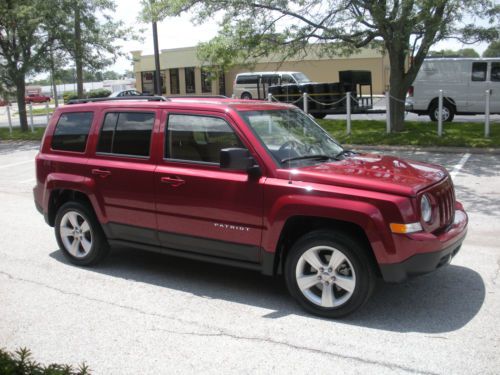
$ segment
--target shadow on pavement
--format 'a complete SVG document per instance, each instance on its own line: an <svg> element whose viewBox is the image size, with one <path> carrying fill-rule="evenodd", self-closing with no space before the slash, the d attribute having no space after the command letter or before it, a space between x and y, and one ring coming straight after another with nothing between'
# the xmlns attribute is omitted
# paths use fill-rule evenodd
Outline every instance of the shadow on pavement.
<svg viewBox="0 0 500 375"><path fill-rule="evenodd" d="M454 331L466 325L479 311L485 299L485 286L480 275L473 270L459 266L450 265L432 274L413 279L403 284L386 284L380 281L370 301L356 313L338 322L344 324L398 332L416 332L437 333ZM275 319L293 314L315 319L321 319L305 313L289 296L283 278L270 278L256 272L207 263L183 259L125 248L116 248L101 265L86 270L111 276L190 293L205 298L218 299L275 310L263 317ZM60 250L50 253L51 257L70 266Z"/></svg>

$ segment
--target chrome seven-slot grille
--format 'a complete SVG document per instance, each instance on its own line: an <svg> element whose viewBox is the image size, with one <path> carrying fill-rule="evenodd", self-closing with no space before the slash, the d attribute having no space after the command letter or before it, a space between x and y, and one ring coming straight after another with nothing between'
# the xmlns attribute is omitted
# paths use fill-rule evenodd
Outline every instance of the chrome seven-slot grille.
<svg viewBox="0 0 500 375"><path fill-rule="evenodd" d="M454 188L450 178L445 178L447 179L430 191L435 200L438 217L439 228L444 228L448 226L453 223L454 219L455 209L455 197Z"/></svg>

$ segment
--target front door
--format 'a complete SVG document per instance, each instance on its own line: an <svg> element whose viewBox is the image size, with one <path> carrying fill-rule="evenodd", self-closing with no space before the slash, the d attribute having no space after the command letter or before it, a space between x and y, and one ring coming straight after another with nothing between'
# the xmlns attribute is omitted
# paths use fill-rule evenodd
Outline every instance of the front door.
<svg viewBox="0 0 500 375"><path fill-rule="evenodd" d="M178 113L168 113L165 126L164 157L158 166L155 175L159 238L162 246L180 250L223 258L258 263L259 259L262 228L263 178L250 178L246 172L221 170L219 166L219 149L234 147L245 147L231 125L230 119L220 114L202 113Z"/></svg>

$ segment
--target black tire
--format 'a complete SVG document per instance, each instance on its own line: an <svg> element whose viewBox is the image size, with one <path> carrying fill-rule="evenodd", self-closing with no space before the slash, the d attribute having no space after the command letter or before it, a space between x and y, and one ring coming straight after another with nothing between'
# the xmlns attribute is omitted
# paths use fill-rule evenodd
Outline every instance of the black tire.
<svg viewBox="0 0 500 375"><path fill-rule="evenodd" d="M315 119L323 119L325 118L327 114L325 113L314 113L312 114Z"/></svg>
<svg viewBox="0 0 500 375"><path fill-rule="evenodd" d="M252 95L250 93L246 92L245 92L241 94L241 99L247 100L251 100L252 99Z"/></svg>
<svg viewBox="0 0 500 375"><path fill-rule="evenodd" d="M369 298L372 293L375 283L375 273L372 265L367 255L367 249L349 236L342 233L329 230L316 230L301 237L291 248L285 263L285 280L290 293L309 313L329 318L339 318L352 313L363 305ZM333 259L327 255L335 253L338 260L343 257L347 260L340 263L334 269L330 268L324 272L317 270L304 260L303 255L307 252L317 254L324 265L329 266L328 261ZM300 276L303 280L309 276L314 284L314 276L319 280L303 293L298 284L298 274L308 267L310 268L310 274ZM324 287L330 288L333 296L332 302L339 304L331 307L322 306L324 293ZM352 286L352 292L342 288L335 283L343 280L349 281L348 285ZM322 300L314 302L315 298ZM330 248L335 251L329 252Z"/></svg>
<svg viewBox="0 0 500 375"><path fill-rule="evenodd" d="M71 201L62 205L57 212L55 222L55 234L59 247L66 258L72 263L81 266L90 266L98 263L105 258L109 251L109 246L104 233L92 209L85 204L75 201ZM67 235L68 231L73 231L74 235ZM77 221L77 225L73 225L72 219ZM88 230L84 224L84 222L88 223Z"/></svg>
<svg viewBox="0 0 500 375"><path fill-rule="evenodd" d="M453 105L446 99L444 99L443 102L443 122L452 122L455 114L455 109ZM437 122L438 120L438 102L434 101L429 108L429 116L432 121Z"/></svg>

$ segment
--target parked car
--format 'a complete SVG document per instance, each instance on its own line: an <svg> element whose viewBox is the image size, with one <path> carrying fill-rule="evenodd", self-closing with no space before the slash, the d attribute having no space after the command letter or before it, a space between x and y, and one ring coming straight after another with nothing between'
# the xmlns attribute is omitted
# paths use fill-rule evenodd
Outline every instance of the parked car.
<svg viewBox="0 0 500 375"><path fill-rule="evenodd" d="M109 95L110 98L115 97L121 97L138 96L142 96L143 94L138 91L134 89L129 89L127 90L122 90L113 92L111 95Z"/></svg>
<svg viewBox="0 0 500 375"><path fill-rule="evenodd" d="M47 96L39 94L30 94L26 96L25 97L25 101L27 104L32 103L39 103L50 102L51 98L50 96Z"/></svg>
<svg viewBox="0 0 500 375"><path fill-rule="evenodd" d="M5 106L10 105L10 102L9 101L4 99L0 99L0 106Z"/></svg>
<svg viewBox="0 0 500 375"><path fill-rule="evenodd" d="M443 90L443 102L442 115L443 121L452 121L455 115L472 115L485 113L486 90L490 90L490 114L500 114L500 58L433 58L425 60L409 92L407 103L407 109L411 112L421 115L428 115L435 122L438 118L438 110L439 90Z"/></svg>
<svg viewBox="0 0 500 375"><path fill-rule="evenodd" d="M296 84L308 83L312 81L302 72L248 72L246 73L240 73L236 75L233 87L233 94L236 98L247 99L265 99L265 95L260 94L264 86L268 88L268 87L273 85Z"/></svg>
<svg viewBox="0 0 500 375"><path fill-rule="evenodd" d="M378 276L388 282L401 282L409 277L433 271L449 263L459 250L466 234L468 218L462 206L456 199L452 179L444 167L388 156L358 153L345 149L307 115L293 105L218 98L185 98L157 101L137 100L105 101L71 104L57 108L48 125L36 161L35 205L55 232L56 239L63 254L76 265L90 266L102 261L112 246L123 245L193 259L256 270L266 275L283 275L291 295L308 311L325 317L339 317L354 312L369 299Z"/></svg>

